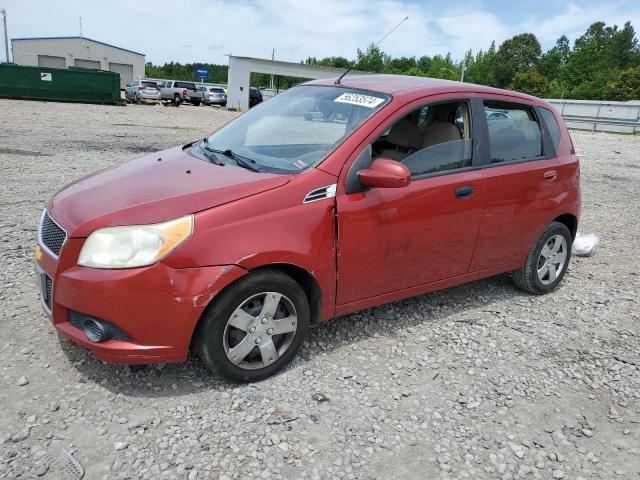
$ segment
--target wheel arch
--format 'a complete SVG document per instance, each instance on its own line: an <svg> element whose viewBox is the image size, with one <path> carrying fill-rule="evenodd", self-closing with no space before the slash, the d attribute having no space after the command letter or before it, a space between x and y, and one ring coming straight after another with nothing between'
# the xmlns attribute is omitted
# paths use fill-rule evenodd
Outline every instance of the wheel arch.
<svg viewBox="0 0 640 480"><path fill-rule="evenodd" d="M575 239L577 231L578 221L577 217L570 213L566 213L559 216L554 219L554 221L564 224L569 230L571 234L572 240Z"/></svg>
<svg viewBox="0 0 640 480"><path fill-rule="evenodd" d="M320 323L321 316L322 294L320 287L316 279L312 273L301 267L290 263L274 263L253 269L250 272L263 269L274 269L286 274L294 279L302 288L309 302L311 318L309 323L313 325Z"/></svg>
<svg viewBox="0 0 640 480"><path fill-rule="evenodd" d="M322 299L322 293L318 282L311 272L297 265L289 263L274 263L262 265L246 270L245 273L239 276L228 283L215 294L209 301L196 323L191 336L191 345L196 335L202 319L220 295L246 276L259 271L271 269L279 271L287 275L297 282L303 290L309 302L310 312L310 324L315 325L321 323Z"/></svg>

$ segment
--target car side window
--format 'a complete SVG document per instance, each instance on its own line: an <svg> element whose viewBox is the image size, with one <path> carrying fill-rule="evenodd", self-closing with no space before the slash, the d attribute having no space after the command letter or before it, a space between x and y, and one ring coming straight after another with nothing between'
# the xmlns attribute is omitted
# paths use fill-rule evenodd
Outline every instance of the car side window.
<svg viewBox="0 0 640 480"><path fill-rule="evenodd" d="M484 105L488 128L490 157L492 164L539 158L543 155L542 137L540 126L532 108L527 106L501 102L485 101Z"/></svg>
<svg viewBox="0 0 640 480"><path fill-rule="evenodd" d="M548 130L553 143L554 147L557 153L559 147L561 134L559 126L556 117L552 111L544 107L540 107L539 110L546 126Z"/></svg>
<svg viewBox="0 0 640 480"><path fill-rule="evenodd" d="M406 165L414 177L450 171L472 166L472 141L469 104L465 101L453 101L426 105L411 111L392 125L373 144L373 158L384 157L399 161Z"/></svg>

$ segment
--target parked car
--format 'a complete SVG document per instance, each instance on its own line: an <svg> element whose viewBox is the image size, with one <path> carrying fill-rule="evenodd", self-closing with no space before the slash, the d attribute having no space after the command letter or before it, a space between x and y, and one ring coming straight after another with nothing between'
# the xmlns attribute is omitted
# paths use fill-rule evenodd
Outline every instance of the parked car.
<svg viewBox="0 0 640 480"><path fill-rule="evenodd" d="M144 80L135 80L128 84L125 90L125 98L130 101L137 102L143 100L160 100L161 96L160 89L156 82Z"/></svg>
<svg viewBox="0 0 640 480"><path fill-rule="evenodd" d="M249 98L249 108L251 108L258 104L263 102L263 99L261 91L258 88L254 87L250 87Z"/></svg>
<svg viewBox="0 0 640 480"><path fill-rule="evenodd" d="M199 91L202 91L203 95L203 102L207 105L211 105L226 106L227 102L227 95L222 87L218 87L206 85L204 86L199 86L197 87Z"/></svg>
<svg viewBox="0 0 640 480"><path fill-rule="evenodd" d="M164 100L169 100L177 104L184 102L189 102L197 106L202 102L202 91L197 90L195 82L177 81L169 80L161 83L160 87L161 91L161 98Z"/></svg>
<svg viewBox="0 0 640 480"><path fill-rule="evenodd" d="M487 110L486 109L485 114L488 120L505 119L510 117L505 112L493 110Z"/></svg>
<svg viewBox="0 0 640 480"><path fill-rule="evenodd" d="M234 381L256 381L274 374L295 357L310 326L363 309L510 271L517 286L536 295L551 292L559 285L569 264L580 211L579 165L572 142L560 116L548 102L526 95L465 83L455 83L417 77L373 75L348 77L336 86L333 79L315 80L289 89L257 109L250 110L200 141L144 156L85 177L53 194L41 216L36 255L43 307L59 334L107 361L122 363L161 363L185 361L191 345L210 369ZM487 121L485 110L500 107L510 118ZM304 119L309 110L325 112L321 119ZM346 122L334 121L329 109L347 118Z"/></svg>

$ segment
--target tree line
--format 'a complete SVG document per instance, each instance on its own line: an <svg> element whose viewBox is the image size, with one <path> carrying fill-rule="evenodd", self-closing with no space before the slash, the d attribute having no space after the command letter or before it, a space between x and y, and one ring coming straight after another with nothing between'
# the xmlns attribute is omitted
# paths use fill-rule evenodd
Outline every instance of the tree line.
<svg viewBox="0 0 640 480"><path fill-rule="evenodd" d="M462 59L453 59L450 53L443 55L393 58L375 45L370 45L363 51L358 48L356 61L337 56L322 58L310 57L300 63L346 69L355 63L357 70L381 73L420 76L456 80L514 90L545 98L558 98L604 100L623 100L640 99L640 48L633 26L628 22L621 28L615 25L609 27L603 22L596 22L571 44L566 36L561 36L552 48L544 52L536 36L531 33L518 34L500 44L497 49L494 41L486 51L481 50L474 54L470 49ZM156 66L148 62L146 70L147 77L195 80L195 66L209 68L209 83L226 83L227 67L222 65L169 63L162 66ZM275 76L274 83L277 88L286 88L305 79ZM270 86L271 75L254 73L251 77L251 84L255 86Z"/></svg>

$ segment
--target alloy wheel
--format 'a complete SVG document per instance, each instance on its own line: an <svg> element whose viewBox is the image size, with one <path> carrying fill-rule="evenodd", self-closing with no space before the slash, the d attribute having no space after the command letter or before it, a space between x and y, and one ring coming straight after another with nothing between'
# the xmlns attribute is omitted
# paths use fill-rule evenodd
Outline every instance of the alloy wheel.
<svg viewBox="0 0 640 480"><path fill-rule="evenodd" d="M557 277L562 273L567 257L567 243L563 235L553 235L545 244L541 251L537 264L537 270L538 280L544 285L549 285L556 281Z"/></svg>
<svg viewBox="0 0 640 480"><path fill-rule="evenodd" d="M288 297L277 292L263 292L252 296L244 301L236 308L227 321L224 331L223 345L226 356L233 364L242 369L253 370L266 367L278 360L288 349L291 345L297 329L297 315L294 305Z"/></svg>

